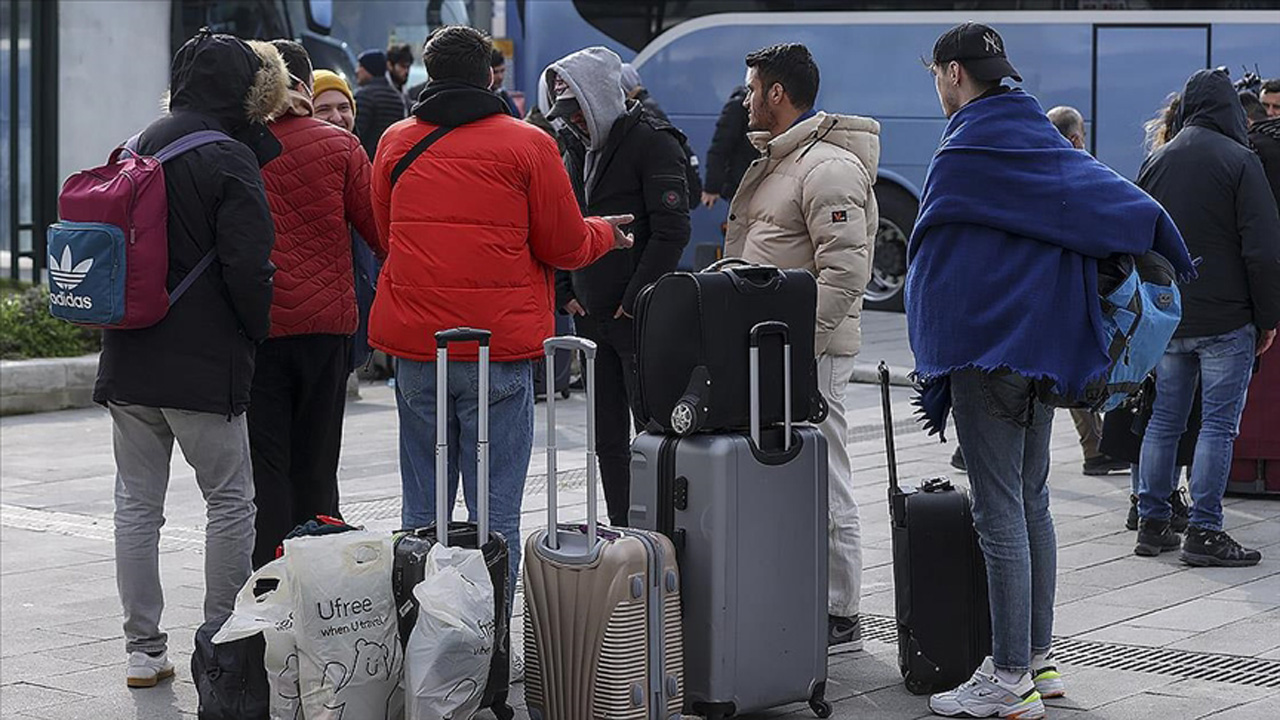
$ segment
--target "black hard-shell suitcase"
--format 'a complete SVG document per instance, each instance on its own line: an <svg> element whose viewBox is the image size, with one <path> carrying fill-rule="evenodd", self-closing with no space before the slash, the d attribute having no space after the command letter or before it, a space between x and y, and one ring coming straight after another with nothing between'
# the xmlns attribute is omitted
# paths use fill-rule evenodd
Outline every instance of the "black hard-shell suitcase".
<svg viewBox="0 0 1280 720"><path fill-rule="evenodd" d="M882 362L879 368L890 484L889 495L900 669L909 692L923 694L948 690L966 681L992 650L986 567L973 523L969 495L942 477L929 479L916 488L903 490L898 483L888 367Z"/></svg>
<svg viewBox="0 0 1280 720"><path fill-rule="evenodd" d="M436 483L437 523L424 528L403 530L395 535L392 587L398 610L400 640L405 645L416 622L418 608L413 589L424 577L425 560L430 550L437 542L475 549L479 536L488 538L482 549L494 590L495 612L495 643L481 707L491 709L499 720L510 720L515 713L508 703L510 666L509 662L510 644L508 611L509 583L509 552L506 539L499 533L488 529L488 404L480 401L477 437L477 488L478 494L477 523L449 522L449 504L440 501L447 497L447 478L444 463L447 453L447 427L442 405L437 404ZM447 375L447 346L454 342L480 342L478 397L488 398L489 364L489 331L458 328L437 333L437 388L445 388ZM437 527L447 527L443 539L438 536Z"/></svg>
<svg viewBox="0 0 1280 720"><path fill-rule="evenodd" d="M817 294L815 278L805 270L785 270L733 261L741 264L697 273L680 272L667 274L641 291L636 304L636 391L633 397L633 412L649 432L681 434L747 429L750 423L749 406L748 340L755 325L774 320L790 328L790 352L784 356L778 335L764 338L760 354L760 377L779 378L787 371L791 379L791 418L819 422L826 414L826 405L818 389L814 341ZM760 396L761 425L771 425L783 422L783 383L769 383Z"/></svg>

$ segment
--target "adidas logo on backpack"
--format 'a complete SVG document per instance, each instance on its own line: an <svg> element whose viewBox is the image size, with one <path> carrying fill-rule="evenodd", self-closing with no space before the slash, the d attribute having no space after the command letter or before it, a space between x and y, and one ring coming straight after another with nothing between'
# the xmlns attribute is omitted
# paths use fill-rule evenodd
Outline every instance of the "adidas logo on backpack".
<svg viewBox="0 0 1280 720"><path fill-rule="evenodd" d="M141 329L159 323L170 307L214 260L214 250L209 251L170 294L166 286L169 269L167 224L168 210L163 163L184 153L207 144L233 140L219 131L205 130L186 135L149 157L137 154L138 135L112 153L107 165L76 173L67 179L59 196L59 215L63 220L48 227L49 275L51 281L50 314L81 326L115 329Z"/></svg>

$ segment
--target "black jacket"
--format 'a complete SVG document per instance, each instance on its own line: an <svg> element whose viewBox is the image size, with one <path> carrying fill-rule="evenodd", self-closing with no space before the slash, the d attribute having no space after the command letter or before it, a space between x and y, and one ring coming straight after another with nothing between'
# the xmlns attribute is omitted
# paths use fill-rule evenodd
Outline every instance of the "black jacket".
<svg viewBox="0 0 1280 720"><path fill-rule="evenodd" d="M648 114L639 102L628 103L628 111L613 123L601 157L597 180L588 197L584 187L585 146L570 130L562 133L566 148L563 160L585 215L634 214L635 222L627 228L634 236L634 246L628 250L611 252L583 270L557 273L557 308L562 309L570 299L577 299L590 314L612 317L619 306L632 315L636 296L643 287L675 269L690 238L689 197L686 175L687 164L681 146L682 134L674 127Z"/></svg>
<svg viewBox="0 0 1280 720"><path fill-rule="evenodd" d="M1250 131L1249 138L1262 162L1274 197L1280 206L1280 118L1273 118L1262 122L1255 123Z"/></svg>
<svg viewBox="0 0 1280 720"><path fill-rule="evenodd" d="M186 43L174 60L171 84L171 112L146 128L140 138L140 152L150 154L186 134L207 128L268 141L262 158L242 142L209 144L169 161L164 167L168 206L169 266L167 285L172 290L211 247L216 250L216 260L191 286L158 324L139 330L105 330L93 400L231 415L241 414L248 407L256 344L269 335L273 267L269 260L274 242L274 229L259 168L279 150L261 124L249 126L244 106L261 62L244 43L228 36L206 34ZM278 100L283 100L286 81L281 73Z"/></svg>
<svg viewBox="0 0 1280 720"><path fill-rule="evenodd" d="M381 76L372 79L357 88L355 93L356 109L355 132L371 161L375 155L379 140L387 128L403 119L407 116L405 97L393 87L387 77Z"/></svg>
<svg viewBox="0 0 1280 720"><path fill-rule="evenodd" d="M686 159L686 178L688 186L688 193L691 209L698 205L703 186L699 173L699 159L682 132L680 138L681 147ZM635 101L639 102L650 115L661 122L675 127L657 101L646 88L640 86L632 97Z"/></svg>
<svg viewBox="0 0 1280 720"><path fill-rule="evenodd" d="M714 192L727 201L731 200L742 178L750 164L760 155L747 138L748 126L748 113L743 105L747 92L745 87L741 86L734 90L719 115L706 160L706 177L705 188L707 192Z"/></svg>
<svg viewBox="0 0 1280 720"><path fill-rule="evenodd" d="M1144 163L1137 183L1165 207L1181 231L1192 258L1201 258L1197 280L1181 285L1183 316L1175 337L1207 337L1232 331L1252 323L1262 329L1273 329L1280 320L1280 216L1260 160L1248 145L1244 112L1225 73L1203 70L1192 75L1184 89L1178 134Z"/></svg>

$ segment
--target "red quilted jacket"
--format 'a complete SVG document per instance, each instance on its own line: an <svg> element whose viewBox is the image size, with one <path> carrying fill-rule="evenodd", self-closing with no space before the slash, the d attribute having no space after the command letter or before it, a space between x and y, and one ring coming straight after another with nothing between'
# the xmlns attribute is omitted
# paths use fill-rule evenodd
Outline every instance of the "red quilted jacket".
<svg viewBox="0 0 1280 720"><path fill-rule="evenodd" d="M350 335L356 330L358 321L349 222L366 239L376 235L369 191L371 164L358 139L346 131L313 118L287 115L269 126L284 148L280 156L261 168L277 238L271 258L276 267L271 315L271 337L307 334L329 334Z"/></svg>
<svg viewBox="0 0 1280 720"><path fill-rule="evenodd" d="M553 268L576 269L589 264L613 249L613 229L599 217L583 219L553 139L541 130L507 115L503 100L484 89L459 84L433 83L422 95L414 116L391 126L382 137L376 154L371 186L380 253L387 253L370 319L370 344L396 357L420 361L435 361L434 332L465 325L492 331L491 358L496 361L514 361L542 356L542 341L553 334ZM391 171L415 144L440 126L454 127L411 164L391 189ZM465 361L477 358L475 344L460 346L449 355Z"/></svg>

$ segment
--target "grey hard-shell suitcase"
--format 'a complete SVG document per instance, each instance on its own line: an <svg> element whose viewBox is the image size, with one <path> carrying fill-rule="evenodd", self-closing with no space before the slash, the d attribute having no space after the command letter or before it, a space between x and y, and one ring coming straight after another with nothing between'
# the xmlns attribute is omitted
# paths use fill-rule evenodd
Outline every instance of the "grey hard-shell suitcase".
<svg viewBox="0 0 1280 720"><path fill-rule="evenodd" d="M681 626L681 584L674 546L661 533L597 526L597 509L594 398L596 345L587 339L558 336L543 343L548 356L562 348L581 350L586 362L587 414L587 525L561 525L557 523L555 393L547 395L548 529L537 531L527 540L525 558L525 694L530 717L534 720L679 720L683 697L683 656Z"/></svg>
<svg viewBox="0 0 1280 720"><path fill-rule="evenodd" d="M681 436L644 433L632 445L630 526L657 530L674 540L684 582L685 712L715 719L806 700L818 717L829 717L833 708L824 698L827 673L828 523L828 465L826 440L814 426L792 427L788 412L781 427L759 428L759 338L774 332L784 336L784 351L789 358L787 325L768 321L752 328L750 342L751 431Z"/></svg>

